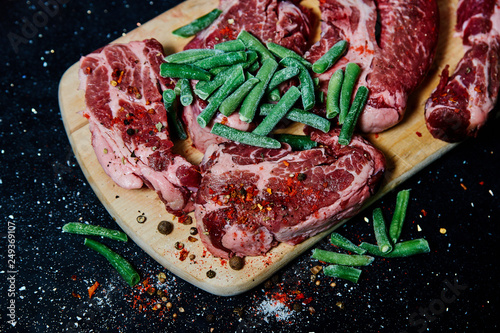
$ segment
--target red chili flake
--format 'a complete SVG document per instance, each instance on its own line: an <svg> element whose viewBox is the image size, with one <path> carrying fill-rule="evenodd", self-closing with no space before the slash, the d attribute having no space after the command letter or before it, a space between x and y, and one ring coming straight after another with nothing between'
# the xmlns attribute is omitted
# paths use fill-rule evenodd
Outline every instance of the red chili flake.
<svg viewBox="0 0 500 333"><path fill-rule="evenodd" d="M467 190L467 187L462 183L460 183L460 186L465 190Z"/></svg>
<svg viewBox="0 0 500 333"><path fill-rule="evenodd" d="M71 280L76 281L77 280L77 276L76 275L72 275L71 278Z"/></svg>
<svg viewBox="0 0 500 333"><path fill-rule="evenodd" d="M313 298L314 297L309 297L302 302L304 304L308 304L312 302Z"/></svg>
<svg viewBox="0 0 500 333"><path fill-rule="evenodd" d="M222 121L221 119L221 124L223 125L227 124L228 120L228 118L227 117L223 117Z"/></svg>
<svg viewBox="0 0 500 333"><path fill-rule="evenodd" d="M285 161L283 161L283 163L287 168L289 166L289 162Z"/></svg>
<svg viewBox="0 0 500 333"><path fill-rule="evenodd" d="M427 212L423 209L422 208L421 212L425 218L426 215L427 217Z"/></svg>
<svg viewBox="0 0 500 333"><path fill-rule="evenodd" d="M184 248L183 248L180 253L179 255L179 259L180 261L184 261L187 257L189 253L189 251L188 251Z"/></svg>
<svg viewBox="0 0 500 333"><path fill-rule="evenodd" d="M76 298L79 298L80 300L81 296L73 291L72 292L72 296Z"/></svg>
<svg viewBox="0 0 500 333"><path fill-rule="evenodd" d="M378 133L375 133L375 139L378 139L379 135Z"/></svg>
<svg viewBox="0 0 500 333"><path fill-rule="evenodd" d="M480 181L479 184L480 185L484 185L484 181Z"/></svg>
<svg viewBox="0 0 500 333"><path fill-rule="evenodd" d="M92 71L91 67L86 67L85 72L88 76L90 73L91 75Z"/></svg>
<svg viewBox="0 0 500 333"><path fill-rule="evenodd" d="M92 286L88 289L89 297L90 299L94 294L95 292L99 285L100 284L96 281L93 286Z"/></svg>
<svg viewBox="0 0 500 333"><path fill-rule="evenodd" d="M418 137L422 137L422 133L418 131L416 131L416 134Z"/></svg>

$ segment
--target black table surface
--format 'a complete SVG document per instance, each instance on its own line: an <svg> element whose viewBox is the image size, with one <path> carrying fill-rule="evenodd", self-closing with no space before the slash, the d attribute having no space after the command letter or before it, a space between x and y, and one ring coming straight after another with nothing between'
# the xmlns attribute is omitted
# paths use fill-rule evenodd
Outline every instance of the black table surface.
<svg viewBox="0 0 500 333"><path fill-rule="evenodd" d="M152 259L134 243L104 242L126 258L136 267L143 280L163 292L162 297L149 294L143 284L131 289L104 259L83 245L80 238L61 233L61 225L71 221L82 221L113 228L118 228L91 189L74 157L61 120L57 97L59 81L65 70L86 54L114 40L176 5L178 1L78 1L72 0L31 1L3 0L1 14L2 46L1 50L0 187L1 246L0 289L0 332L99 332L103 331L124 332L357 332L490 332L499 326L499 266L496 260L500 220L500 188L498 178L500 148L499 121L493 119L477 138L465 141L441 158L419 172L375 204L388 216L393 212L397 190L411 189L411 199L402 239L425 237L431 246L431 253L403 259L376 259L372 265L364 267L358 284L327 277L320 273L313 282L310 269L317 264L308 251L289 264L266 283L238 296L222 297L209 294L176 277ZM365 221L372 214L369 208L338 230L341 234L355 241L374 241L372 226ZM88 294L88 289L97 281L99 285L91 299ZM334 249L325 238L317 245L321 248ZM161 272L166 273L166 283L159 283L156 275Z"/></svg>

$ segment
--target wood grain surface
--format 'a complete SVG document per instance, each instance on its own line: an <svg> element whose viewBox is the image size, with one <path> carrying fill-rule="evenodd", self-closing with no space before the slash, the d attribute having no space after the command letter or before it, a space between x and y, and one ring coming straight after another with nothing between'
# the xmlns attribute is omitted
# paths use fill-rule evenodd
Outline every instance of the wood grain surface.
<svg viewBox="0 0 500 333"><path fill-rule="evenodd" d="M167 212L155 192L146 188L138 190L125 190L117 186L104 172L97 160L90 142L90 133L87 120L78 113L85 108L83 91L79 90L78 63L74 63L63 75L59 88L59 101L63 122L75 155L89 183L102 203L123 230L148 254L166 268L181 278L213 294L230 296L247 291L264 281L289 262L308 249L342 223L338 224L330 229L295 246L281 244L262 257L247 257L244 268L239 271L232 270L227 261L213 256L204 248L200 240L189 241L189 229L195 225L181 225ZM411 95L404 120L396 127L380 134L366 136L370 141L385 153L388 165L381 189L364 207L365 208L430 163L455 146L432 138L426 128L424 118L424 103L438 82L440 73L446 64L450 64L452 70L463 54L461 40L453 35L457 0L438 0L440 11L440 35L435 61L426 79L416 92ZM155 37L162 43L167 54L180 51L189 40L172 35L171 31L210 11L217 6L217 0L188 0L155 18L115 41L119 43ZM187 141L177 142L175 149L193 163L199 163L202 155ZM157 232L157 224L163 220L174 221L174 230L168 237ZM302 3L319 15L317 0L307 0ZM183 252L174 248L175 242L182 242L185 246ZM141 215L147 218L146 223L138 223L136 218ZM301 126L292 126L291 132L301 132ZM208 270L212 270L217 274L212 278L207 277ZM188 259L180 259L188 251ZM190 259L189 255L194 255L195 259Z"/></svg>

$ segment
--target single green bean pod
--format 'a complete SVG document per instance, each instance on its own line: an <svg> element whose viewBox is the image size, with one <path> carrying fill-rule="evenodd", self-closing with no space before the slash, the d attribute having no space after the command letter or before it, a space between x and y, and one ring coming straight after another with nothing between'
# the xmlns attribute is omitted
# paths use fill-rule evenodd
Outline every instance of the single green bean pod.
<svg viewBox="0 0 500 333"><path fill-rule="evenodd" d="M312 65L312 70L316 73L320 74L323 73L333 66L338 60L345 52L347 48L348 43L343 40L338 42L334 45L319 59Z"/></svg>
<svg viewBox="0 0 500 333"><path fill-rule="evenodd" d="M94 250L104 256L108 261L117 271L122 277L129 285L131 287L135 286L140 281L140 277L136 270L132 266L129 262L106 246L98 242L91 239L85 238L84 245Z"/></svg>
<svg viewBox="0 0 500 333"><path fill-rule="evenodd" d="M245 62L247 59L247 53L243 51L236 52L231 52L219 54L206 58L196 61L193 65L200 68L207 70L211 68L222 66L228 66L237 64Z"/></svg>
<svg viewBox="0 0 500 333"><path fill-rule="evenodd" d="M193 100L193 96L190 83L189 80L185 79L181 79L181 80L180 101L183 106L187 106L192 104Z"/></svg>
<svg viewBox="0 0 500 333"><path fill-rule="evenodd" d="M410 190L403 190L398 192L396 202L396 206L391 222L389 229L389 236L394 245L399 239L404 222L408 206L410 194Z"/></svg>
<svg viewBox="0 0 500 333"><path fill-rule="evenodd" d="M160 68L160 76L164 77L193 79L203 81L207 81L211 79L212 75L207 71L198 67L188 64L161 63Z"/></svg>
<svg viewBox="0 0 500 333"><path fill-rule="evenodd" d="M368 251L357 246L348 239L345 237L335 232L331 234L330 240L331 244L332 244L341 248L361 255L366 253Z"/></svg>
<svg viewBox="0 0 500 333"><path fill-rule="evenodd" d="M240 105L246 96L259 81L259 79L255 78L249 78L240 86L229 96L223 101L219 108L219 111L226 116L230 116Z"/></svg>
<svg viewBox="0 0 500 333"><path fill-rule="evenodd" d="M185 64L189 64L197 61L203 59L219 54L223 54L224 52L220 50L208 49L190 49L179 52L171 54L164 58L164 60L170 63Z"/></svg>
<svg viewBox="0 0 500 333"><path fill-rule="evenodd" d="M295 67L287 67L282 69L275 72L268 86L267 91L269 92L276 88L282 83L298 75L300 71L299 68Z"/></svg>
<svg viewBox="0 0 500 333"><path fill-rule="evenodd" d="M211 133L239 143L266 148L281 148L281 143L274 139L266 136L262 136L232 128L225 125L219 123L215 123L211 130Z"/></svg>
<svg viewBox="0 0 500 333"><path fill-rule="evenodd" d="M385 222L381 208L376 208L373 212L373 224L375 236L379 248L382 253L389 253L394 249L389 239Z"/></svg>
<svg viewBox="0 0 500 333"><path fill-rule="evenodd" d="M113 230L99 226L81 223L75 222L71 222L66 224L62 227L62 231L65 232L84 235L91 235L105 237L116 240L127 242L128 238L126 234L122 232L117 230Z"/></svg>
<svg viewBox="0 0 500 333"><path fill-rule="evenodd" d="M283 143L289 144L294 151L299 151L308 150L314 148L318 146L318 142L311 140L309 136L302 135L284 134L278 134L273 137Z"/></svg>
<svg viewBox="0 0 500 333"><path fill-rule="evenodd" d="M340 278L346 280L356 283L357 283L362 272L361 270L353 267L344 266L336 265L330 265L326 267L323 269L325 276Z"/></svg>
<svg viewBox="0 0 500 333"><path fill-rule="evenodd" d="M348 112L349 112L351 100L355 84L361 72L360 67L355 63L348 63L345 69L344 78L340 94L340 108L339 123L343 124Z"/></svg>
<svg viewBox="0 0 500 333"><path fill-rule="evenodd" d="M212 22L216 20L222 12L222 10L216 8L210 12L194 20L188 24L174 30L172 34L185 38L190 37L195 35L209 26Z"/></svg>
<svg viewBox="0 0 500 333"><path fill-rule="evenodd" d="M369 93L368 88L362 86L359 87L355 97L354 101L348 114L341 128L338 142L343 145L348 145L351 141L353 133L357 123L359 117L364 108Z"/></svg>
<svg viewBox="0 0 500 333"><path fill-rule="evenodd" d="M329 81L327 93L326 106L326 118L331 119L338 115L340 112L339 102L340 98L340 94L344 76L344 73L342 69L338 69L331 77Z"/></svg>
<svg viewBox="0 0 500 333"><path fill-rule="evenodd" d="M216 44L214 45L214 49L223 51L227 52L244 51L246 48L245 44L239 39L234 39L236 40L230 40Z"/></svg>
<svg viewBox="0 0 500 333"><path fill-rule="evenodd" d="M251 122L254 117L259 104L274 73L278 67L278 63L272 58L267 58L263 63L260 69L255 76L259 81L247 95L242 103L239 113L240 113L240 119L245 122Z"/></svg>
<svg viewBox="0 0 500 333"><path fill-rule="evenodd" d="M333 252L320 249L314 249L311 257L320 261L341 265L348 266L365 266L369 265L374 261L374 257L369 256L365 255L352 255Z"/></svg>

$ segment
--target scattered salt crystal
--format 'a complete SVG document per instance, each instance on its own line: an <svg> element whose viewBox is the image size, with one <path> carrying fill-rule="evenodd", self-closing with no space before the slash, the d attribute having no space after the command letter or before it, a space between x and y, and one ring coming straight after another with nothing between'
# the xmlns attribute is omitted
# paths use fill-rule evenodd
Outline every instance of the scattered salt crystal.
<svg viewBox="0 0 500 333"><path fill-rule="evenodd" d="M281 302L277 300L270 299L266 299L261 302L258 308L259 313L263 316L264 321L269 322L270 318L275 318L279 321L286 320L291 317L293 313L286 305Z"/></svg>

